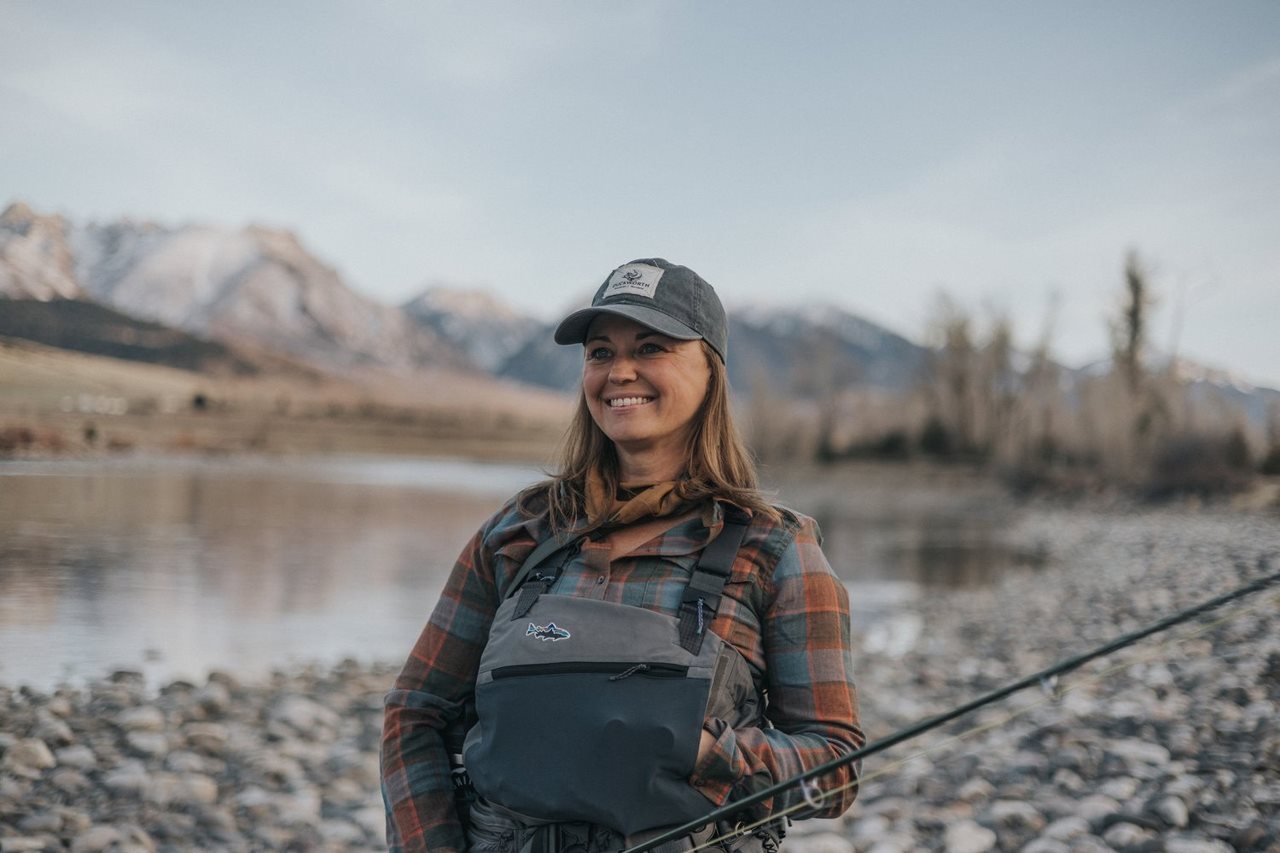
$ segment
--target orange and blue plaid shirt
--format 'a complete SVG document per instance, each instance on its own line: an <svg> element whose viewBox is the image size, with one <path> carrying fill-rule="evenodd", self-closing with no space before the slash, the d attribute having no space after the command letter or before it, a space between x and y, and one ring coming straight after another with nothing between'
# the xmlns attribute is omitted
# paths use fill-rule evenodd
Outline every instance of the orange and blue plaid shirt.
<svg viewBox="0 0 1280 853"><path fill-rule="evenodd" d="M821 551L819 530L812 519L782 509L781 521L754 514L710 629L738 649L747 662L758 687L767 697L767 716L773 728L733 728L719 720L706 720L705 728L716 736L715 747L698 762L690 782L714 803L725 804L864 745L853 681L847 593ZM381 758L390 850L465 851L466 843L454 804L445 732L463 730L474 721L472 696L481 654L503 589L538 543L552 536L545 515L527 517L514 497L476 533L457 561L434 610L387 698ZM724 527L724 511L718 502L708 506L615 560L606 541L586 539L550 592L607 600L675 615L701 551ZM851 787L829 798L817 816L837 816L851 805L857 788ZM798 788L758 807L760 816L803 800ZM855 780L850 767L820 780L824 789L838 789ZM538 709L530 709L530 731L536 732Z"/></svg>

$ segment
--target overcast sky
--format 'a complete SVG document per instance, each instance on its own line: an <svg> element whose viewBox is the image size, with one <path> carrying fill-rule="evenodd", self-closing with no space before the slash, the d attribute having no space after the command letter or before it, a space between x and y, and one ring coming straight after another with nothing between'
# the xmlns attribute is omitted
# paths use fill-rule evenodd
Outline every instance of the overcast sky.
<svg viewBox="0 0 1280 853"><path fill-rule="evenodd" d="M79 220L133 218L240 226L254 221L289 228L361 292L397 304L433 282L486 288L546 317L596 286L613 266L635 257L661 255L699 270L730 304L832 301L919 340L939 289L980 313L990 307L1011 313L1023 345L1037 338L1056 295L1055 350L1076 365L1107 350L1106 319L1119 305L1125 251L1134 246L1148 262L1159 301L1153 320L1153 343L1274 387L1280 380L1280 2L863 3L691 2L78 2L0 1L0 204L17 199Z"/></svg>

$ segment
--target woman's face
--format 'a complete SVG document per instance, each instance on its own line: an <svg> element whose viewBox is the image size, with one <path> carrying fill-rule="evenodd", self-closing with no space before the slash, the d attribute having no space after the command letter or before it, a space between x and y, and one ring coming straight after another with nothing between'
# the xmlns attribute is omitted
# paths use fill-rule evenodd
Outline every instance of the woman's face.
<svg viewBox="0 0 1280 853"><path fill-rule="evenodd" d="M594 422L615 444L625 462L626 455L657 454L682 466L688 432L707 395L711 371L700 342L672 339L623 317L601 314L591 323L584 346L583 391Z"/></svg>

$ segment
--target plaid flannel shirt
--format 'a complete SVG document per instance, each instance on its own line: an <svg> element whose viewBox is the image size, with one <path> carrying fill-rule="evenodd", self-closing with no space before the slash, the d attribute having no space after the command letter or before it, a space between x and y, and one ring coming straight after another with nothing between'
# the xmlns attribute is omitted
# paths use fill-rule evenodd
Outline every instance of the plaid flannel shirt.
<svg viewBox="0 0 1280 853"><path fill-rule="evenodd" d="M853 682L847 593L820 549L820 532L812 519L784 510L780 523L756 513L749 527L710 629L735 647L747 661L758 688L766 691L769 728L735 728L711 718L703 726L716 737L714 748L699 761L689 781L714 804L724 804L859 747L864 743ZM455 809L445 742L446 729L463 730L474 721L472 697L479 662L498 602L498 582L505 586L538 542L551 536L545 516L525 517L513 497L475 535L459 557L432 614L387 698L381 757L383 797L387 812L387 840L391 850L466 850L465 838ZM724 524L721 504L709 502L704 511L679 523L624 556L611 561L608 542L587 539L550 592L600 599L677 614L682 594L703 547L719 533ZM851 805L857 789L852 787L830 797L824 809L808 816L836 817ZM798 788L758 807L759 816L803 800ZM819 781L825 790L853 783L855 769L848 767Z"/></svg>

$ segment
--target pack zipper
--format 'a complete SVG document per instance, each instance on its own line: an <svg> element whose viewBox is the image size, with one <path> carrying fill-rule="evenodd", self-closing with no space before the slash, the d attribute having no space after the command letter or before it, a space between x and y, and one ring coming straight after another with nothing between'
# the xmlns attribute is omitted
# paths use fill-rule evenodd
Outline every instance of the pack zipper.
<svg viewBox="0 0 1280 853"><path fill-rule="evenodd" d="M494 679L522 676L584 673L607 674L615 677L610 680L618 680L635 675L659 678L682 678L687 677L689 666L665 663L607 662L588 662L576 661L535 664L511 665L495 668L491 674Z"/></svg>

